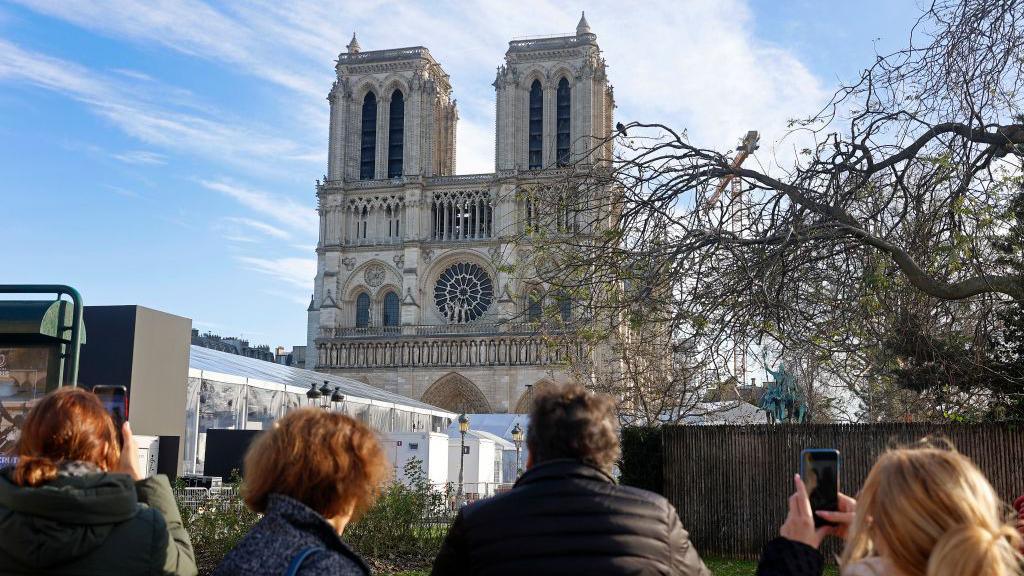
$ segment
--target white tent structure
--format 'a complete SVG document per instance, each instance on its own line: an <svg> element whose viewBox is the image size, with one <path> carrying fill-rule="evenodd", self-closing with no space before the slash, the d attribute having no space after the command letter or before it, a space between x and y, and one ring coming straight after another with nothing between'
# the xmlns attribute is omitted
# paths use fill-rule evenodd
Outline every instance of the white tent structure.
<svg viewBox="0 0 1024 576"><path fill-rule="evenodd" d="M184 469L186 474L202 474L206 431L210 429L262 430L290 410L307 405L306 393L313 384L338 390L344 397L339 409L345 413L364 422L382 434L409 432L445 432L456 415L423 402L392 393L352 379L306 370L192 345L191 349L186 402L186 435L184 443Z"/></svg>
<svg viewBox="0 0 1024 576"><path fill-rule="evenodd" d="M448 470L449 480L457 490L460 466L463 466L463 491L470 500L488 496L495 494L499 485L503 483L501 476L502 472L503 452L508 446L512 446L514 455L514 445L492 434L477 430L471 430L466 433L464 447L457 427L455 433L449 433ZM463 447L465 451L460 453Z"/></svg>
<svg viewBox="0 0 1024 576"><path fill-rule="evenodd" d="M768 420L765 411L747 402L741 401L700 402L690 414L684 417L682 423L693 425L738 425L767 424Z"/></svg>
<svg viewBox="0 0 1024 576"><path fill-rule="evenodd" d="M512 483L516 481L518 468L526 469L526 443L524 439L519 452L519 465L516 467L516 454L515 445L512 441L512 429L518 423L525 440L526 430L529 426L529 414L465 414L469 419L469 429L483 431L491 436L496 437L505 443L501 445L502 457L501 474L497 476L495 482L506 483ZM459 438L459 422L453 421L447 430L450 438ZM450 477L448 482L455 482L457 477ZM456 447L455 452L457 456L460 448Z"/></svg>

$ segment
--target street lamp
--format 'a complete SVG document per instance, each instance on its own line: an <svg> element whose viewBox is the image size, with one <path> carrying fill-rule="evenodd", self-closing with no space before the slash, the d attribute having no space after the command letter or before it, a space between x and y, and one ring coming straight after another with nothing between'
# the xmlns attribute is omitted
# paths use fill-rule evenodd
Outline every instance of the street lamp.
<svg viewBox="0 0 1024 576"><path fill-rule="evenodd" d="M520 464L520 452L523 439L523 432L519 423L517 422L511 431L511 436L516 448L517 479L522 472Z"/></svg>
<svg viewBox="0 0 1024 576"><path fill-rule="evenodd" d="M319 391L321 396L320 397L320 407L325 410L329 409L331 405L331 389L329 386L329 381L325 380Z"/></svg>
<svg viewBox="0 0 1024 576"><path fill-rule="evenodd" d="M459 429L461 437L460 448L460 463L458 481L458 489L456 497L457 507L461 507L463 503L463 475L464 467L465 445L465 436L469 429L469 420L464 413L458 417Z"/></svg>
<svg viewBox="0 0 1024 576"><path fill-rule="evenodd" d="M332 410L337 411L341 409L341 407L345 400L345 396L340 393L340 387L335 387L330 397L331 406Z"/></svg>
<svg viewBox="0 0 1024 576"><path fill-rule="evenodd" d="M311 384L311 388L306 392L307 402L307 406L314 407L319 406L319 402L321 397L321 392L317 389L317 385L315 382Z"/></svg>

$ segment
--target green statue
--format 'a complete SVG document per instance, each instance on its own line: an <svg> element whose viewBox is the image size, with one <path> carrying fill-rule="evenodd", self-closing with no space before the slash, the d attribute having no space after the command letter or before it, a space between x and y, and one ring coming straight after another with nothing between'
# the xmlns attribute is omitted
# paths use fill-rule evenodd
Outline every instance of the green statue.
<svg viewBox="0 0 1024 576"><path fill-rule="evenodd" d="M786 370L784 365L781 361L776 371L769 368L766 361L763 364L766 372L774 381L768 388L761 399L759 407L767 413L769 423L802 423L806 421L807 415L807 408L805 399L797 386L795 376Z"/></svg>

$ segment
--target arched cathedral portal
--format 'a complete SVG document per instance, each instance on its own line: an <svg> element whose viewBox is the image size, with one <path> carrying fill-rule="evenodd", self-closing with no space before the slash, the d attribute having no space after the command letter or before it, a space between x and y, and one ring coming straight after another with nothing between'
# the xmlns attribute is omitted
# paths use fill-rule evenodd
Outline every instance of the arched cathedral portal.
<svg viewBox="0 0 1024 576"><path fill-rule="evenodd" d="M472 382L457 373L452 373L442 377L429 387L423 395L422 400L427 403L453 412L478 414L491 412L491 408L485 396Z"/></svg>

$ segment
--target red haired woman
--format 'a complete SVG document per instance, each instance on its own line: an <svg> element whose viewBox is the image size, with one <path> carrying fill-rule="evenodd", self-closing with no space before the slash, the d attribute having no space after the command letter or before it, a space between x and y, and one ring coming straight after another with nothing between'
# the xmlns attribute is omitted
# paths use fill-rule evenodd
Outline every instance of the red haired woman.
<svg viewBox="0 0 1024 576"><path fill-rule="evenodd" d="M120 448L115 427L99 399L93 393L78 388L62 388L44 397L27 415L17 444L18 465L0 471L0 574L158 574L193 575L197 573L191 541L184 529L166 475L143 479L138 468L134 438L127 422L121 430L124 446Z"/></svg>

